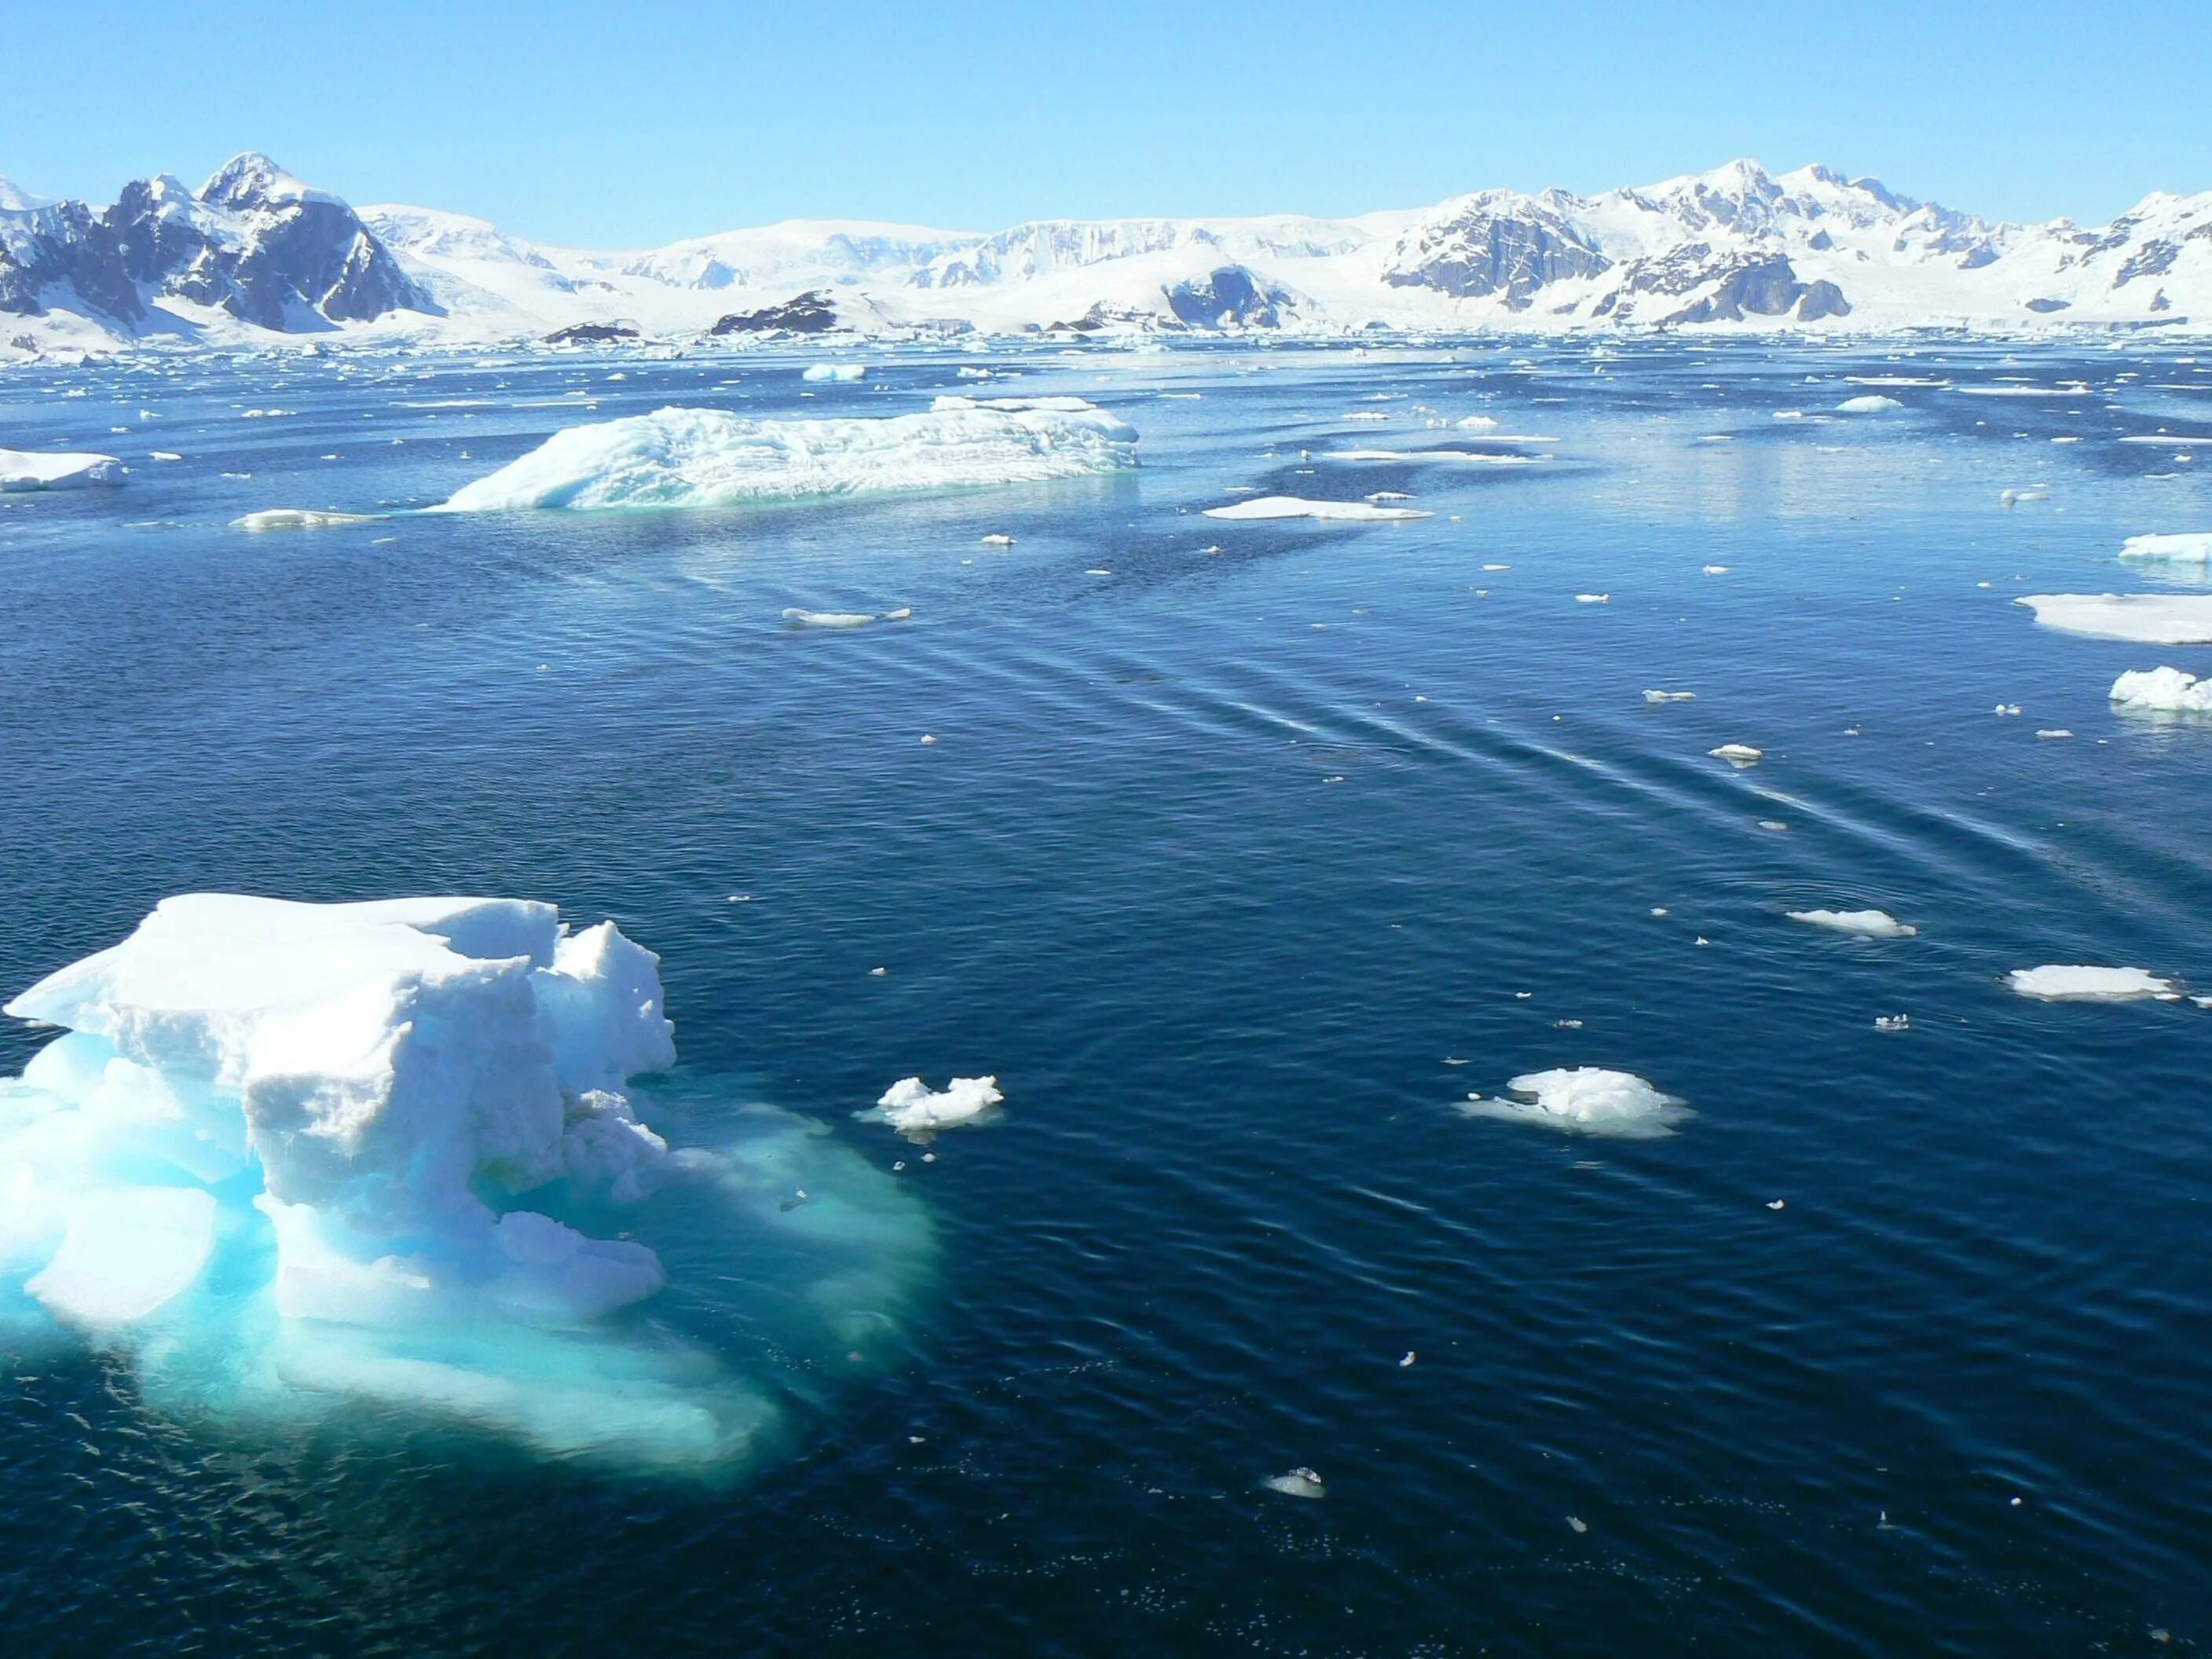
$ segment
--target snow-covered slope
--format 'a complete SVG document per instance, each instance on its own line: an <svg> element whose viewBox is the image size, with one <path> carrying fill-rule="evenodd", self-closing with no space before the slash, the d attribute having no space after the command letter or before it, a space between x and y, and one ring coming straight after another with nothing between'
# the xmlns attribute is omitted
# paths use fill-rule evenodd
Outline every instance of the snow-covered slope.
<svg viewBox="0 0 2212 1659"><path fill-rule="evenodd" d="M1261 329L1340 333L1369 328L1552 330L1684 326L1881 330L1930 325L2012 331L2091 325L2212 330L2212 195L2154 194L2107 226L1999 223L1899 196L1877 181L1813 166L1777 176L1746 160L1698 175L1590 195L1486 190L1421 209L1348 218L1044 220L987 234L852 221L793 221L630 252L595 252L532 244L478 218L414 206L349 207L247 155L193 194L168 177L132 184L108 210L33 196L0 179L0 310L25 319L27 344L167 331L218 340L264 331L369 331L439 340L571 334L574 340L845 331L860 334L1067 330L1085 333Z"/></svg>

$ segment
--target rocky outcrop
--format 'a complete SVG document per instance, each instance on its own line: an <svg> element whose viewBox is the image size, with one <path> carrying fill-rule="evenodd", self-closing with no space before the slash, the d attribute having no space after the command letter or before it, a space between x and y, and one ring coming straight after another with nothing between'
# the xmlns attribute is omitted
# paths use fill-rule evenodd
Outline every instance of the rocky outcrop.
<svg viewBox="0 0 2212 1659"><path fill-rule="evenodd" d="M827 289L811 289L779 304L749 312L724 315L708 331L713 336L778 332L798 334L817 334L833 331L842 326L832 296Z"/></svg>
<svg viewBox="0 0 2212 1659"><path fill-rule="evenodd" d="M641 338L641 330L629 324L586 322L574 325L556 331L544 337L546 343L556 345L594 345L615 343Z"/></svg>
<svg viewBox="0 0 2212 1659"><path fill-rule="evenodd" d="M1227 327L1276 328L1296 309L1294 296L1286 289L1267 284L1244 265L1228 265L1216 269L1203 278L1189 279L1163 289L1171 312L1176 321L1190 326L1216 329Z"/></svg>
<svg viewBox="0 0 2212 1659"><path fill-rule="evenodd" d="M1489 191L1450 204L1401 238L1382 274L1390 286L1429 288L1460 298L1502 295L1512 310L1527 307L1536 290L1556 281L1600 275L1613 264L1587 235L1572 225L1557 206L1530 198Z"/></svg>

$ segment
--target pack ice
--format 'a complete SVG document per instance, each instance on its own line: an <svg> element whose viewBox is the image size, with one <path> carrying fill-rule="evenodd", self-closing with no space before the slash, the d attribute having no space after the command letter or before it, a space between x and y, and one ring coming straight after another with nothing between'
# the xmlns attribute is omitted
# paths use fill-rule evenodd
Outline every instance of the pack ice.
<svg viewBox="0 0 2212 1659"><path fill-rule="evenodd" d="M57 971L6 1005L8 1015L64 1029L0 1092L0 1334L68 1331L137 1361L149 1395L216 1408L298 1412L347 1401L453 1416L562 1452L611 1453L659 1464L715 1464L739 1452L776 1414L769 1396L683 1331L685 1297L646 1321L624 1313L662 1293L668 1278L657 1250L629 1235L671 1209L690 1217L684 1249L743 1252L750 1275L787 1256L797 1279L779 1297L866 1279L845 1243L817 1237L826 1215L865 1206L865 1181L889 1183L847 1152L842 1170L786 1114L718 1114L743 1130L726 1146L678 1152L642 1119L631 1079L675 1063L656 957L607 923L572 932L544 902L452 896L320 906L220 893L166 899L123 942ZM832 1201L799 1221L766 1202L778 1187ZM824 1346L852 1347L842 1329L824 1332Z"/></svg>
<svg viewBox="0 0 2212 1659"><path fill-rule="evenodd" d="M460 490L435 511L465 512L539 508L696 507L838 495L1031 483L1105 472L1136 465L1137 430L1097 408L990 407L963 405L889 417L805 420L747 419L720 410L665 408L653 413L564 428L529 453Z"/></svg>

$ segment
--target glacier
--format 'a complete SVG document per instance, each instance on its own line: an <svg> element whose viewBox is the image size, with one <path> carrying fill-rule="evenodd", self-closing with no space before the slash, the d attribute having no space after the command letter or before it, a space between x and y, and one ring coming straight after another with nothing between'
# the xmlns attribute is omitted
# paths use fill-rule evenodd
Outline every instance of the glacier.
<svg viewBox="0 0 2212 1659"><path fill-rule="evenodd" d="M883 492L928 490L1054 480L1111 471L1136 465L1137 430L1117 417L1089 405L1079 409L957 407L892 417L754 421L713 410L666 408L647 415L565 428L528 454L457 492L436 511L458 513L542 508L698 507Z"/></svg>
<svg viewBox="0 0 2212 1659"><path fill-rule="evenodd" d="M778 1380L732 1363L763 1310L712 1306L671 1285L654 1234L695 1261L741 1262L767 1297L809 1307L814 1346L842 1355L884 1328L932 1250L926 1218L888 1180L798 1118L759 1105L684 1113L685 1082L650 1091L634 1079L672 1072L677 1059L655 957L608 922L576 931L541 902L451 896L321 904L201 892L163 900L126 939L53 973L5 1005L9 1016L60 1030L0 1091L0 1334L16 1346L73 1338L132 1361L150 1403L235 1423L374 1409L396 1419L453 1419L544 1450L665 1468L726 1468L768 1441L782 1413ZM695 1120L705 1144L677 1146L647 1119L663 1106L666 1122Z"/></svg>

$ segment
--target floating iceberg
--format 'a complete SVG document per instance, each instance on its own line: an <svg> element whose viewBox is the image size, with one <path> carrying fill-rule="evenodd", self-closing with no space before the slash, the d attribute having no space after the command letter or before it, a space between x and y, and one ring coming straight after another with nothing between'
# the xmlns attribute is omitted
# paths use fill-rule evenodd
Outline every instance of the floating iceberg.
<svg viewBox="0 0 2212 1659"><path fill-rule="evenodd" d="M695 1116L725 1144L672 1151L629 1079L674 1064L656 959L608 923L571 933L550 905L501 899L425 898L329 906L204 893L166 900L125 941L52 974L6 1006L9 1016L64 1028L0 1093L0 1313L123 1353L138 1365L149 1401L235 1416L332 1413L366 1399L390 1411L449 1416L556 1451L611 1455L661 1466L725 1464L752 1445L778 1415L775 1380L749 1385L724 1359L763 1310L712 1309L669 1282L660 1254L641 1237L667 1227L687 1260L738 1260L756 1283L784 1271L775 1303L808 1302L823 1352L850 1352L864 1323L883 1321L928 1244L927 1224L888 1180L787 1115L717 1101ZM775 1200L794 1190L823 1200L793 1213ZM670 1088L670 1122L683 1118L684 1088Z"/></svg>
<svg viewBox="0 0 2212 1659"><path fill-rule="evenodd" d="M953 1078L944 1091L933 1092L919 1077L906 1077L890 1086L871 1110L855 1115L865 1119L884 1122L908 1138L925 1139L939 1129L973 1121L1005 1099L993 1075L975 1078Z"/></svg>
<svg viewBox="0 0 2212 1659"><path fill-rule="evenodd" d="M807 367L802 373L802 380L810 382L856 382L865 379L867 367L861 364L841 363L818 363Z"/></svg>
<svg viewBox="0 0 2212 1659"><path fill-rule="evenodd" d="M1886 412L1901 410L1905 405L1897 398L1878 394L1850 397L1837 406L1838 412L1857 414Z"/></svg>
<svg viewBox="0 0 2212 1659"><path fill-rule="evenodd" d="M2171 981L2140 969L2048 964L2036 968L2014 970L2006 976L2008 988L2022 996L2052 1001L2124 1001L2144 1000L2178 1000L2180 994Z"/></svg>
<svg viewBox="0 0 2212 1659"><path fill-rule="evenodd" d="M1740 770L1758 765L1764 757L1764 751L1755 747L1738 743L1728 743L1707 751L1711 757L1723 759Z"/></svg>
<svg viewBox="0 0 2212 1659"><path fill-rule="evenodd" d="M126 471L118 458L91 453L52 453L25 452L0 448L0 491L8 493L123 483Z"/></svg>
<svg viewBox="0 0 2212 1659"><path fill-rule="evenodd" d="M2136 535L2124 539L2120 554L2122 558L2203 563L2212 562L2212 532Z"/></svg>
<svg viewBox="0 0 2212 1659"><path fill-rule="evenodd" d="M2121 708L2142 713L2212 714L2212 681L2202 680L2196 675L2169 665L2151 670L2124 672L2116 679L2110 694L2112 702Z"/></svg>
<svg viewBox="0 0 2212 1659"><path fill-rule="evenodd" d="M532 452L461 490L435 511L462 512L534 508L695 507L882 492L923 490L1042 481L1106 472L1136 465L1136 429L1102 410L994 410L979 406L890 417L791 421L745 419L719 410L677 409L564 428Z"/></svg>
<svg viewBox="0 0 2212 1659"><path fill-rule="evenodd" d="M1885 911L1871 908L1850 911L1817 909L1787 912L1788 919L1805 924L1869 939L1898 939L1917 937L1917 927L1902 923Z"/></svg>
<svg viewBox="0 0 2212 1659"><path fill-rule="evenodd" d="M1431 518L1433 514L1422 510L1380 506L1364 501L1316 501L1275 495L1202 510L1205 517L1233 520L1267 520L1308 518L1316 520L1364 522L1413 520Z"/></svg>
<svg viewBox="0 0 2212 1659"><path fill-rule="evenodd" d="M1672 1133L1676 1124L1694 1115L1683 1101L1659 1091L1647 1079L1629 1073L1590 1066L1553 1069L1515 1076L1508 1085L1513 1098L1470 1097L1458 1106L1466 1115L1538 1124L1561 1130L1631 1138L1652 1138Z"/></svg>
<svg viewBox="0 0 2212 1659"><path fill-rule="evenodd" d="M1656 706L1696 700L1697 693L1688 691L1659 690L1645 690L1642 695L1646 704Z"/></svg>
<svg viewBox="0 0 2212 1659"><path fill-rule="evenodd" d="M359 514L307 509L275 508L255 511L233 521L233 526L252 532L335 527L380 521L385 514Z"/></svg>
<svg viewBox="0 0 2212 1659"><path fill-rule="evenodd" d="M2212 643L2212 595L2107 594L2039 594L2022 597L2014 602L2032 608L2039 624L2063 632L2138 643L2171 645Z"/></svg>

